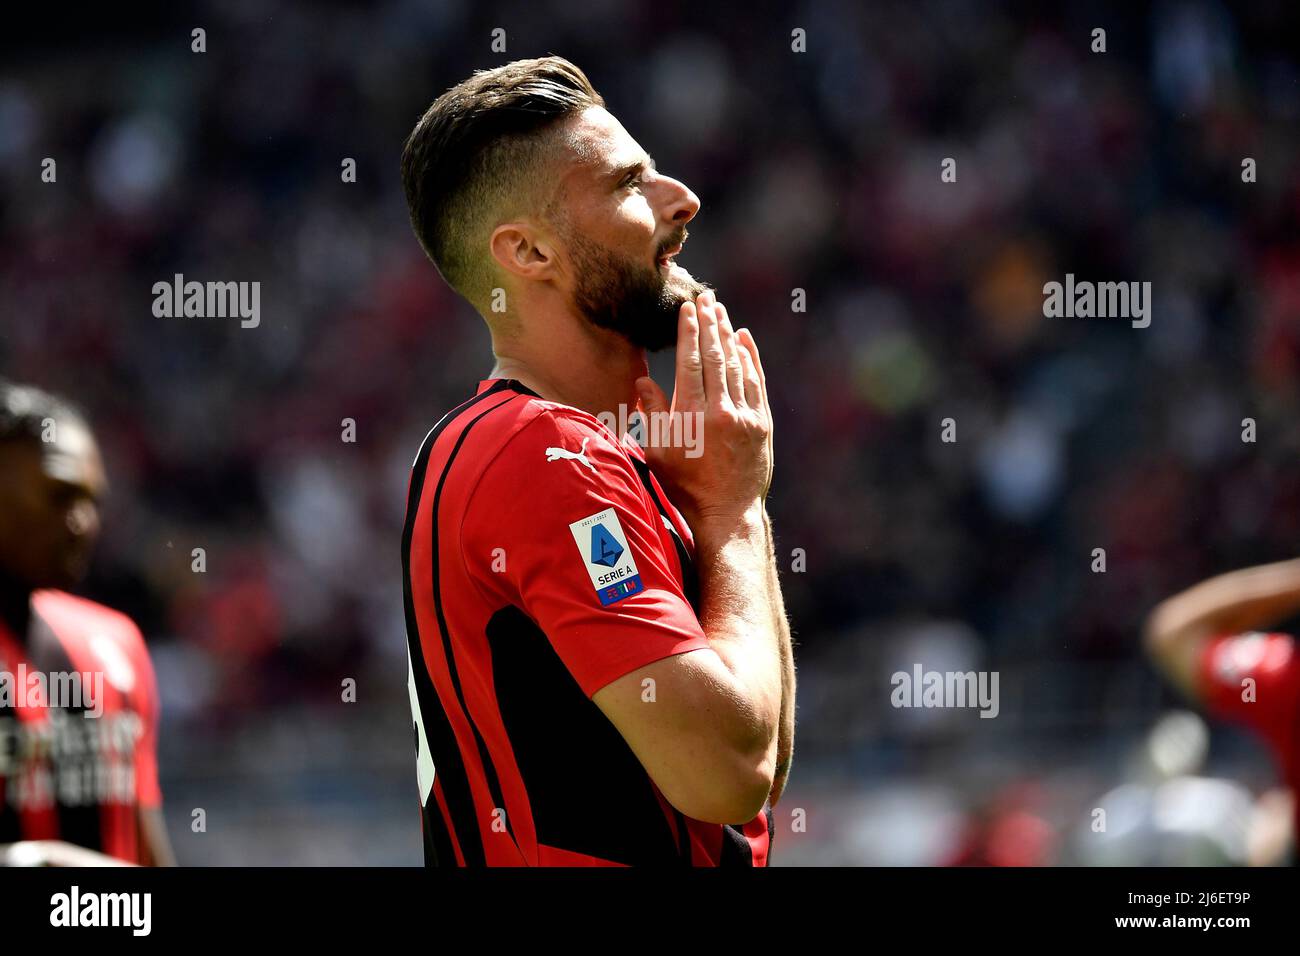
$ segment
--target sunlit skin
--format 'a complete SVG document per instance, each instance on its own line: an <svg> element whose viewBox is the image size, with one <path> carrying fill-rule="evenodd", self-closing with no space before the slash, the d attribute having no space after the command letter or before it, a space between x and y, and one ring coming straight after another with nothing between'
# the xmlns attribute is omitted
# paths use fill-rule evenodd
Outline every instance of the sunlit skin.
<svg viewBox="0 0 1300 956"><path fill-rule="evenodd" d="M100 504L108 489L104 466L97 444L86 426L74 419L55 423L50 440L16 439L0 442L0 562L0 615L23 643L28 639L31 593L42 588L69 590L84 579L101 529ZM59 841L36 841L26 846L50 866L120 865L120 861ZM146 864L175 865L161 810L140 809L139 820ZM7 850L0 846L0 859Z"/></svg>
<svg viewBox="0 0 1300 956"><path fill-rule="evenodd" d="M595 326L577 305L586 285L590 292L593 268L615 273L641 288L656 288L668 298L659 348L675 343L678 307L706 288L671 259L686 240L686 226L701 208L699 198L683 183L657 171L650 156L608 111L594 106L567 120L559 133L569 139L555 174L555 195L562 223L529 218L501 224L491 233L490 252L505 277L510 313L527 321L493 322L494 378L515 378L543 396L594 413L637 404L636 379L648 373L645 348L616 331ZM574 376L573 368L601 369L600 375Z"/></svg>
<svg viewBox="0 0 1300 956"><path fill-rule="evenodd" d="M688 459L674 443L645 449L647 462L694 533L701 577L702 624L712 646L650 664L605 686L592 698L629 744L673 805L698 819L718 823L750 820L765 799L774 807L783 792L792 754L795 683L789 640L762 502L771 480L771 418L756 344L747 329L734 330L725 308L707 287L674 261L701 202L685 184L659 172L650 156L605 109L593 107L564 121L559 131L566 146L551 172L554 190L544 213L497 225L488 243L509 308L505 316L486 313L497 361L490 377L516 379L543 397L596 415L641 407L647 413L697 416L708 454ZM688 701L718 693L738 706L659 708L648 714L640 696L643 679L650 679L674 699ZM649 378L645 351L677 345L676 380L672 400Z"/></svg>

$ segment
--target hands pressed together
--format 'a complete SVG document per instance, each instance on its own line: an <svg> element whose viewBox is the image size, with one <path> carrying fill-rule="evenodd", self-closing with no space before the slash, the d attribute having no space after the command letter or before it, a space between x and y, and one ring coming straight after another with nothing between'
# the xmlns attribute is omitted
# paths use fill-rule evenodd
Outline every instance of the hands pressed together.
<svg viewBox="0 0 1300 956"><path fill-rule="evenodd" d="M647 460L672 500L694 530L700 522L737 520L760 509L773 479L772 421L764 374L756 342L747 328L733 329L727 310L710 290L683 304L679 310L675 384L671 405L662 389L648 376L636 380L642 413L648 416L670 413L675 424L692 414L702 426L700 453L691 458L681 441L660 442L645 449ZM669 434L680 434L675 427Z"/></svg>

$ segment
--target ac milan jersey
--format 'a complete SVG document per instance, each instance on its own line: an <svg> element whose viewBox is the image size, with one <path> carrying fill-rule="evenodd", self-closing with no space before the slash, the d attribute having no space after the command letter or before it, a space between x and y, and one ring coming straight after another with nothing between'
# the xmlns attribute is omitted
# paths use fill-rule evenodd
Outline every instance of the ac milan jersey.
<svg viewBox="0 0 1300 956"><path fill-rule="evenodd" d="M1294 795L1296 804L1296 833L1300 835L1300 652L1292 635L1277 633L1245 633L1217 637L1209 643L1201 661L1201 680L1208 712L1219 718L1247 725L1267 742L1275 757L1282 777Z"/></svg>
<svg viewBox="0 0 1300 956"><path fill-rule="evenodd" d="M138 821L138 809L161 806L156 755L158 700L153 671L142 636L130 618L97 604L57 591L38 591L32 595L30 632L22 642L0 622L0 832L0 845L21 840L58 839L131 862L142 862L142 844Z"/></svg>
<svg viewBox="0 0 1300 956"><path fill-rule="evenodd" d="M668 803L619 733L590 698L607 683L657 660L710 646L698 622L692 533L650 472L640 448L629 439L618 440L593 415L541 398L514 380L486 380L473 398L446 415L426 438L413 465L403 543L404 581L412 705L426 864L433 865L622 865L767 866L773 826L770 806L752 820L724 826L687 818Z"/></svg>

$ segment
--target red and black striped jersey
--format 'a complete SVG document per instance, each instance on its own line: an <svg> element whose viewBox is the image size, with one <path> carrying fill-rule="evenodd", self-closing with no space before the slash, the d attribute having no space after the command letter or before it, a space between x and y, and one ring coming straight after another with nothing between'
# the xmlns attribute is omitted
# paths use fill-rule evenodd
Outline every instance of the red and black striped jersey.
<svg viewBox="0 0 1300 956"><path fill-rule="evenodd" d="M751 821L726 826L688 819L667 802L620 734L590 698L607 683L657 660L710 646L699 624L691 531L655 480L637 443L614 435L587 412L542 399L514 380L486 380L474 397L446 415L426 437L413 466L402 547L410 677L426 864L432 865L608 865L767 866L773 832L770 805Z"/></svg>
<svg viewBox="0 0 1300 956"><path fill-rule="evenodd" d="M143 862L138 810L162 806L156 754L158 699L151 661L139 630L127 615L59 591L37 591L32 595L30 632L22 642L0 622L0 843L54 838L131 862Z"/></svg>

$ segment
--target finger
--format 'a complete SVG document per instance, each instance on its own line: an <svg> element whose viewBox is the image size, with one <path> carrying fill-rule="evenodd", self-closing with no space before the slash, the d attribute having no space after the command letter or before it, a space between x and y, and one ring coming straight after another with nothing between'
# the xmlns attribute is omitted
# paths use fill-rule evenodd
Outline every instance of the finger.
<svg viewBox="0 0 1300 956"><path fill-rule="evenodd" d="M635 385L639 398L639 407L642 413L647 417L655 413L669 411L668 399L662 388L650 376L644 376L637 379Z"/></svg>
<svg viewBox="0 0 1300 956"><path fill-rule="evenodd" d="M714 306L719 318L719 329L726 367L727 383L729 395L733 403L739 406L746 406L742 364L739 357L740 349L725 306L719 302Z"/></svg>
<svg viewBox="0 0 1300 956"><path fill-rule="evenodd" d="M757 369L750 352L742 346L737 349L741 363L745 400L745 404L750 408L761 411L763 407L760 382Z"/></svg>
<svg viewBox="0 0 1300 956"><path fill-rule="evenodd" d="M676 408L702 408L705 400L699 337L699 319L695 302L687 301L679 308L679 323L673 403Z"/></svg>
<svg viewBox="0 0 1300 956"><path fill-rule="evenodd" d="M766 381L757 345L749 328L742 328L737 333L737 341L751 360L756 371L759 389L759 399L756 405L751 403L751 407L762 408L771 419L771 414L766 385Z"/></svg>
<svg viewBox="0 0 1300 956"><path fill-rule="evenodd" d="M707 291L697 298L700 316L699 333L699 344L705 397L709 404L726 406L731 403L726 381L725 356L721 342L713 295Z"/></svg>
<svg viewBox="0 0 1300 956"><path fill-rule="evenodd" d="M737 333L737 338L745 352L753 363L758 377L759 387L759 403L753 407L759 408L768 420L768 439L769 467L766 492L770 487L773 477L775 464L774 441L774 418L767 393L765 376L756 342L748 328L742 328Z"/></svg>

